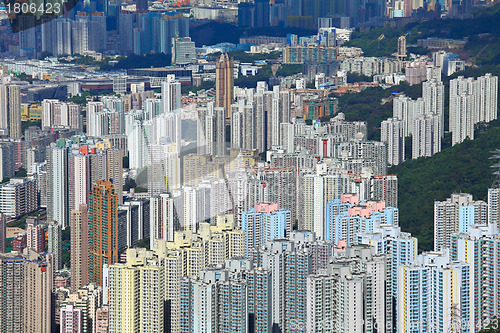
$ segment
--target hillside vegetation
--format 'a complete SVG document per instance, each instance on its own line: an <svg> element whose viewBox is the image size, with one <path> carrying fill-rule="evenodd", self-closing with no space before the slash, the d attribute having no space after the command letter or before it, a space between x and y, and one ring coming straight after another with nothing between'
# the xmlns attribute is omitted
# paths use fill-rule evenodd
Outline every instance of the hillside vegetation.
<svg viewBox="0 0 500 333"><path fill-rule="evenodd" d="M386 26L382 28L378 28L363 32L354 33L352 40L345 44L345 46L353 46L362 48L365 56L388 56L397 51L397 41L399 36L406 35L408 45L415 45L418 39L433 37L460 39L467 37L468 41L463 51L463 56L469 57L477 64L486 65L486 64L499 66L500 62L500 3L494 6L474 11L473 18L463 20L455 19L435 19L419 23L417 22L411 23L402 28L397 28ZM377 39L383 35L382 40ZM419 47L419 53L422 53Z"/></svg>
<svg viewBox="0 0 500 333"><path fill-rule="evenodd" d="M489 129L485 132L478 133L475 140L467 140L462 143L446 149L430 158L422 158L415 160L409 160L397 166L390 168L389 173L398 175L398 204L400 211L400 222L402 230L410 232L419 239L419 250L433 250L433 202L445 200L454 192L464 192L472 194L475 199L487 200L487 191L494 179L490 166L496 162L490 159L491 155L490 151L500 147L500 121L495 121L489 124Z"/></svg>

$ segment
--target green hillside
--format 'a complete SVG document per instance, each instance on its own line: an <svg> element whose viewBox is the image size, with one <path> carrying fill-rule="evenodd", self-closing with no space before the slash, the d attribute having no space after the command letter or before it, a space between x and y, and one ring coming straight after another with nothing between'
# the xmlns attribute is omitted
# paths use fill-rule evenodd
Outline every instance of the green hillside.
<svg viewBox="0 0 500 333"><path fill-rule="evenodd" d="M489 159L491 150L500 148L500 121L496 121L489 124L489 130L477 133L476 140L468 140L462 143L446 149L430 158L422 158L415 160L409 160L397 166L391 168L389 172L397 175L399 186L398 190L400 215L400 222L402 230L410 232L419 239L419 250L433 250L433 202L445 200L454 192L462 192L471 193L475 199L487 200L487 190L494 180L493 171L490 167L496 161Z"/></svg>
<svg viewBox="0 0 500 333"><path fill-rule="evenodd" d="M435 19L422 22L413 22L401 28L395 28L388 25L384 27L373 29L363 32L357 32L353 34L351 41L347 42L345 46L362 47L365 56L388 56L397 51L397 41L399 36L406 35L408 45L416 44L418 39L433 37L460 39L468 37L469 41L466 45L462 55L470 58L477 64L487 64L498 65L500 58L500 49L499 45L500 31L500 3L494 6L474 11L473 18L463 20L455 19Z"/></svg>

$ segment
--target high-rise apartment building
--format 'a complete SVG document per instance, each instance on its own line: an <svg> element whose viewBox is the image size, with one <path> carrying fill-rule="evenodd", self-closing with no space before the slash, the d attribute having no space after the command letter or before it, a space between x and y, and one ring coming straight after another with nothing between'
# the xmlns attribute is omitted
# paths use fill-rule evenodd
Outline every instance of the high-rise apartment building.
<svg viewBox="0 0 500 333"><path fill-rule="evenodd" d="M462 95L450 96L450 115L449 119L450 129L452 133L452 145L460 143L466 139L473 140L474 138L474 124L475 126L474 118L477 111L475 108L476 103L474 95L460 94Z"/></svg>
<svg viewBox="0 0 500 333"><path fill-rule="evenodd" d="M109 323L109 308L106 304L104 306L98 309L97 308L96 315L94 329L94 333L108 333Z"/></svg>
<svg viewBox="0 0 500 333"><path fill-rule="evenodd" d="M180 157L176 150L176 144L165 144L161 143L159 144L150 144L148 147L148 166L147 170L148 182L148 191L151 196L156 196L166 191L178 190L181 184L180 173Z"/></svg>
<svg viewBox="0 0 500 333"><path fill-rule="evenodd" d="M488 204L488 223L491 224L495 224L500 225L500 189L499 187L496 187L488 189L488 196L487 200Z"/></svg>
<svg viewBox="0 0 500 333"><path fill-rule="evenodd" d="M471 194L463 193L455 193L445 201L434 201L434 251L441 251L450 246L451 235L458 232L467 232L469 226L476 224L487 224L488 218L488 205L483 201L474 201Z"/></svg>
<svg viewBox="0 0 500 333"><path fill-rule="evenodd" d="M35 179L27 178L13 178L8 183L0 184L0 211L2 212L7 216L14 218L36 211L39 207L37 188L37 183Z"/></svg>
<svg viewBox="0 0 500 333"><path fill-rule="evenodd" d="M333 254L333 242L318 241L313 232L293 232L288 240L284 239L275 240L268 243L263 247L255 248L250 251L249 257L255 264L259 268L270 270L272 274L272 300L271 319L273 330L284 330L294 332L306 332L307 311L303 311L307 308L307 275L316 274L322 269L326 269L330 258Z"/></svg>
<svg viewBox="0 0 500 333"><path fill-rule="evenodd" d="M167 79L161 82L161 99L162 113L172 113L178 111L181 107L181 83L175 79L175 75L167 75Z"/></svg>
<svg viewBox="0 0 500 333"><path fill-rule="evenodd" d="M96 312L102 305L103 289L95 284L90 284L83 287L75 289L75 292L71 293L59 303L63 308L70 304L74 310L80 310L81 330L77 332L95 332L94 327L96 320ZM60 319L62 326L62 315Z"/></svg>
<svg viewBox="0 0 500 333"><path fill-rule="evenodd" d="M52 253L54 257L54 270L60 270L62 267L62 243L61 226L55 221L49 221L48 226L48 252Z"/></svg>
<svg viewBox="0 0 500 333"><path fill-rule="evenodd" d="M485 76L479 77L475 80L472 78L465 78L461 76L450 81L450 132L452 132L452 144L460 143L467 138L474 139L474 125L480 122L488 122L497 119L498 101L497 102L498 90L498 77L487 74Z"/></svg>
<svg viewBox="0 0 500 333"><path fill-rule="evenodd" d="M77 308L72 304L68 304L60 308L60 333L77 333L84 332L83 321L83 315L82 310Z"/></svg>
<svg viewBox="0 0 500 333"><path fill-rule="evenodd" d="M108 181L99 180L92 186L90 194L88 211L89 231L89 281L101 286L103 282L102 269L104 264L110 265L118 262L119 243L118 238L118 198L112 183Z"/></svg>
<svg viewBox="0 0 500 333"><path fill-rule="evenodd" d="M154 251L147 251L143 249L127 250L127 264L118 264L106 266L104 272L104 303L108 305L109 317L109 329L113 331L138 331L141 325L146 326L162 327L173 332L179 332L180 322L180 284L182 277L189 273L184 265L193 253L179 249L170 249L164 240L158 240ZM107 326L99 318L102 314L96 313L96 325ZM148 316L141 317L141 309L148 312ZM123 308L136 311L122 312ZM102 327L103 332L109 332ZM164 282L160 284L162 278ZM153 293L149 292L157 290Z"/></svg>
<svg viewBox="0 0 500 333"><path fill-rule="evenodd" d="M150 215L149 219L150 223L150 248L153 249L156 247L156 240L162 239L168 242L174 242L174 230L176 230L176 226L179 227L179 218L176 207L174 203L174 199L169 193L163 193L150 199Z"/></svg>
<svg viewBox="0 0 500 333"><path fill-rule="evenodd" d="M376 224L371 232L358 233L355 243L370 246L375 249L376 253L382 253L390 256L390 267L392 282L392 291L393 299L392 306L397 309L398 303L397 297L399 285L398 282L398 267L402 265L408 265L416 259L418 251L418 240L409 233L401 232L401 227L387 224ZM397 312L394 312L393 321L396 322L397 318Z"/></svg>
<svg viewBox="0 0 500 333"><path fill-rule="evenodd" d="M99 180L110 180L117 189L116 191L119 202L123 195L123 150L111 147L111 141L98 141L87 145L87 138L83 136L75 136L70 140L60 139L47 148L47 210L48 218L59 222L63 229L69 225L69 217L72 211L76 209L81 205L88 205L89 195L92 184Z"/></svg>
<svg viewBox="0 0 500 333"><path fill-rule="evenodd" d="M404 132L404 122L395 118L390 118L381 122L381 141L386 143L387 147L387 162L391 165L397 165L405 160L405 155Z"/></svg>
<svg viewBox="0 0 500 333"><path fill-rule="evenodd" d="M226 116L225 111L222 107L214 107L214 103L208 103L206 108L197 108L198 115L197 126L197 153L202 154L216 156L222 156L226 155L226 141L225 120Z"/></svg>
<svg viewBox="0 0 500 333"><path fill-rule="evenodd" d="M425 113L425 102L423 98L420 98L416 100L413 100L406 96L400 95L393 100L393 118L403 121L403 130L404 138L413 134L413 129L414 119L421 115Z"/></svg>
<svg viewBox="0 0 500 333"><path fill-rule="evenodd" d="M42 102L42 128L48 128L61 127L82 130L83 126L83 121L82 117L80 113L80 108L78 104L62 102L55 99L44 99Z"/></svg>
<svg viewBox="0 0 500 333"><path fill-rule="evenodd" d="M216 226L208 223L200 223L198 233L194 233L190 231L174 232L174 242L166 242L166 247L170 250L178 251L183 255L183 259L182 263L184 275L191 276L197 276L202 268L213 266L222 265L226 259L245 256L245 240L244 231L234 228L234 219L232 215L217 216Z"/></svg>
<svg viewBox="0 0 500 333"><path fill-rule="evenodd" d="M231 132L231 136L230 140L232 149L240 149L245 148L249 145L252 146L253 140L253 128L254 130L253 121L254 119L251 117L253 113L253 109L252 105L245 105L243 102L245 101L240 101L240 103L231 105L231 129L233 129Z"/></svg>
<svg viewBox="0 0 500 333"><path fill-rule="evenodd" d="M345 181L340 177L336 175L318 175L311 174L303 176L303 229L313 231L319 239L326 239L326 229L324 225L326 213L326 205L327 203L339 198L341 194L343 194L345 189L342 185Z"/></svg>
<svg viewBox="0 0 500 333"><path fill-rule="evenodd" d="M102 156L93 156L89 154L88 147L85 146L68 154L68 171L69 201L68 205L71 214L73 210L78 209L82 205L87 205L91 184L91 178L93 177L97 178L101 172L98 171L104 167L101 162L105 162ZM93 171L97 174L94 174L90 171ZM94 170L90 169L95 166Z"/></svg>
<svg viewBox="0 0 500 333"><path fill-rule="evenodd" d="M362 169L355 166L362 162L365 165L370 165L374 174L379 175L383 175L387 174L387 159L388 161L387 153L388 153L386 144L378 141L369 141L349 140L349 141L337 143L334 148L334 157L340 160L342 164L349 170L357 170L353 172L360 175Z"/></svg>
<svg viewBox="0 0 500 333"><path fill-rule="evenodd" d="M107 304L109 308L109 332L143 332L147 331L158 332L164 331L166 313L164 304L165 292L165 271L161 259L153 257L149 258L139 252L145 249L127 249L127 260L126 264L116 263L104 266L105 282L105 287L107 294Z"/></svg>
<svg viewBox="0 0 500 333"><path fill-rule="evenodd" d="M412 140L412 159L416 159L420 157L429 157L442 150L441 149L440 122L438 115L428 115L426 114L418 117L414 120Z"/></svg>
<svg viewBox="0 0 500 333"><path fill-rule="evenodd" d="M220 58L216 64L216 107L224 107L226 119L231 117L231 104L233 103L234 85L234 61L226 54L222 54Z"/></svg>
<svg viewBox="0 0 500 333"><path fill-rule="evenodd" d="M297 220L296 213L296 197L297 193L296 182L296 173L290 168L273 168L259 167L252 168L247 171L248 180L247 185L248 196L241 200L245 209L249 209L262 202L272 202L277 204L280 209L284 209L291 212L291 221ZM237 203L239 200L235 200ZM236 218L238 218L236 213Z"/></svg>
<svg viewBox="0 0 500 333"><path fill-rule="evenodd" d="M120 149L112 148L106 150L106 154L107 162L106 161L107 169L107 178L112 184L115 190L116 196L117 194L118 204L123 204L123 160L124 152Z"/></svg>
<svg viewBox="0 0 500 333"><path fill-rule="evenodd" d="M399 209L392 207L386 207L384 202L380 201L360 201L358 195L344 194L340 198L326 204L326 220L325 224L326 232L326 240L333 241L336 245L340 241L344 241L349 246L355 244L357 234L360 233L368 232L378 225L382 224L399 225Z"/></svg>
<svg viewBox="0 0 500 333"><path fill-rule="evenodd" d="M450 257L451 260L463 262L469 265L470 269L470 274L468 278L470 294L468 300L468 308L459 308L462 315L465 315L471 332L484 329L491 323L491 319L497 312L500 305L500 297L498 293L498 276L500 273L500 260L498 254L500 250L500 241L498 227L496 223L485 225L476 225L470 226L467 232L456 233L451 236Z"/></svg>
<svg viewBox="0 0 500 333"><path fill-rule="evenodd" d="M87 285L89 281L89 240L88 209L88 205L80 205L78 209L72 211L70 219L70 229L71 233L70 238L71 251L70 253L72 280L71 289L74 293L79 288Z"/></svg>
<svg viewBox="0 0 500 333"><path fill-rule="evenodd" d="M118 205L118 221L120 234L119 241L119 247L122 248L123 246L130 247L135 247L138 241L146 238L150 236L150 200L138 200L134 199L126 202L122 205Z"/></svg>
<svg viewBox="0 0 500 333"><path fill-rule="evenodd" d="M444 137L444 99L445 95L444 90L444 84L439 80L435 79L431 79L422 83L422 97L424 101L424 108L425 114L433 116L439 116L439 121L438 122L440 137Z"/></svg>
<svg viewBox="0 0 500 333"><path fill-rule="evenodd" d="M199 277L184 278L181 283L181 319L180 332L208 332L212 331L221 332L245 332L249 331L262 332L271 332L271 316L272 300L271 277L270 271L262 268L255 269L250 259L230 259L225 262L224 268L208 269L201 271Z"/></svg>
<svg viewBox="0 0 500 333"><path fill-rule="evenodd" d="M405 60L407 55L406 44L406 36L400 36L398 39L398 52L397 52L399 60Z"/></svg>
<svg viewBox="0 0 500 333"><path fill-rule="evenodd" d="M450 260L447 252L429 252L418 256L413 262L405 265L398 266L397 327L397 332L421 332L436 331L443 332L456 331L471 332L476 331L473 320L474 316L473 296L474 290L469 282L474 279L472 267L464 262Z"/></svg>
<svg viewBox="0 0 500 333"><path fill-rule="evenodd" d="M28 218L27 221L27 227L26 231L27 235L27 240L26 247L36 252L41 253L45 251L45 231L38 218Z"/></svg>
<svg viewBox="0 0 500 333"><path fill-rule="evenodd" d="M296 322L296 326L304 329L292 329L292 331L303 332L355 331L376 332L392 332L392 290L390 277L392 269L387 255L378 253L373 248L362 246L351 247L342 255L334 259L329 265L327 269L307 277L307 318L305 322Z"/></svg>
<svg viewBox="0 0 500 333"><path fill-rule="evenodd" d="M384 201L388 207L398 207L398 179L396 175L373 175L371 179L371 188L372 192L371 197L373 200L380 201Z"/></svg>
<svg viewBox="0 0 500 333"><path fill-rule="evenodd" d="M478 107L479 114L476 121L483 122L489 122L498 118L498 77L489 73L485 75L477 78L477 94L479 95L477 99Z"/></svg>
<svg viewBox="0 0 500 333"><path fill-rule="evenodd" d="M10 137L22 137L23 134L21 130L21 107L20 86L16 85L6 84L2 84L0 87L0 129L7 130Z"/></svg>
<svg viewBox="0 0 500 333"><path fill-rule="evenodd" d="M61 224L63 229L69 225L69 211L68 198L69 194L68 177L68 151L64 139L60 139L57 143L54 143L47 147L47 196L48 200L47 205L47 218L50 220L54 220Z"/></svg>
<svg viewBox="0 0 500 333"><path fill-rule="evenodd" d="M242 229L245 233L246 252L245 252L248 257L249 249L255 247L260 247L277 238L283 238L290 235L292 230L291 212L283 209L278 209L278 204L265 202L254 205L255 207L242 213Z"/></svg>
<svg viewBox="0 0 500 333"><path fill-rule="evenodd" d="M4 181L7 178L12 178L15 174L15 164L11 162L14 160L14 153L15 149L12 142L0 142L0 181Z"/></svg>
<svg viewBox="0 0 500 333"><path fill-rule="evenodd" d="M52 254L41 254L27 249L24 254L14 253L0 254L0 266L2 287L0 290L0 327L2 332L13 332L48 333L52 332L52 316L53 312L52 303L52 296L54 275L53 260Z"/></svg>

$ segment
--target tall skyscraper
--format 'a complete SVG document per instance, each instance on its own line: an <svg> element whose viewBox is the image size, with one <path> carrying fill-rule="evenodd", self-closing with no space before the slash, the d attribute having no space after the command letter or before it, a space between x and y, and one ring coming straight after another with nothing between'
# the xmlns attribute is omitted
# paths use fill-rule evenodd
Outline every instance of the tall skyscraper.
<svg viewBox="0 0 500 333"><path fill-rule="evenodd" d="M105 284L105 288L107 292L109 311L109 332L143 332L147 331L158 332L164 332L165 316L169 314L165 312L164 300L165 294L165 270L160 259L152 256L146 260L146 256L136 253L142 249L129 249L127 252L127 260L126 264L118 263L111 264L104 267L106 277Z"/></svg>
<svg viewBox="0 0 500 333"><path fill-rule="evenodd" d="M439 116L439 123L438 121L440 137L444 137L444 100L445 96L444 89L444 84L439 80L431 79L422 83L422 98L424 101L424 108L425 114L433 116L435 115Z"/></svg>
<svg viewBox="0 0 500 333"><path fill-rule="evenodd" d="M409 99L411 98L401 95L393 100L393 117L399 120L403 120L403 133L404 137L412 135L413 131L414 119L419 116L425 113L425 101L422 97L416 100Z"/></svg>
<svg viewBox="0 0 500 333"><path fill-rule="evenodd" d="M485 76L479 77L475 80L472 78L465 78L461 76L450 81L449 105L450 113L450 132L452 132L452 144L460 143L468 137L474 140L474 125L480 122L488 122L497 119L498 101L497 102L498 90L498 77L487 74Z"/></svg>
<svg viewBox="0 0 500 333"><path fill-rule="evenodd" d="M398 266L397 327L397 332L426 332L430 331L443 332L457 331L468 332L477 331L474 321L474 289L469 281L474 280L472 267L468 263L450 260L448 252L429 252L418 256L413 262L405 265Z"/></svg>
<svg viewBox="0 0 500 333"><path fill-rule="evenodd" d="M101 286L103 282L102 269L104 264L110 265L118 262L119 243L118 236L118 198L112 183L108 181L99 180L92 186L90 194L88 215L89 219L89 251L90 255L89 262L89 281Z"/></svg>
<svg viewBox="0 0 500 333"><path fill-rule="evenodd" d="M52 332L52 316L53 312L52 303L52 296L54 275L53 258L53 254L40 254L32 250L28 250L23 254L0 254L0 272L2 287L0 290L0 330L3 332L10 332L48 333Z"/></svg>
<svg viewBox="0 0 500 333"><path fill-rule="evenodd" d="M349 246L356 244L356 234L361 233L368 232L376 226L382 224L399 225L399 212L397 208L391 207L386 207L384 202L367 200L363 202L359 202L359 195L343 194L340 199L336 199L331 202L326 203L326 221L325 225L326 233L326 240L333 240L335 244L342 240Z"/></svg>
<svg viewBox="0 0 500 333"><path fill-rule="evenodd" d="M68 150L63 139L60 139L57 143L47 147L47 196L48 200L47 207L47 218L50 220L54 220L61 224L63 229L69 225L69 216L68 169Z"/></svg>
<svg viewBox="0 0 500 333"><path fill-rule="evenodd" d="M14 160L14 146L12 142L1 142L0 145L0 181L4 182L4 179L13 177L15 173L15 164L11 162Z"/></svg>
<svg viewBox="0 0 500 333"><path fill-rule="evenodd" d="M224 268L214 269L207 269L200 272L200 277L184 278L181 283L181 309L180 332L186 333L191 332L271 332L271 316L272 300L271 277L270 271L265 269L254 269L251 260L245 259L234 259L225 261Z"/></svg>
<svg viewBox="0 0 500 333"><path fill-rule="evenodd" d="M234 89L234 61L226 54L222 54L220 58L216 63L216 107L224 107L225 111L226 118L231 118L231 104L233 103Z"/></svg>
<svg viewBox="0 0 500 333"><path fill-rule="evenodd" d="M246 239L246 256L248 256L249 248L264 246L268 242L278 238L283 238L286 236L291 234L292 229L291 212L283 209L278 209L278 205L274 203L266 203L268 202L255 205L255 207L242 213L242 229L245 233Z"/></svg>
<svg viewBox="0 0 500 333"><path fill-rule="evenodd" d="M455 193L445 201L434 201L434 251L441 251L446 248L449 248L450 244L451 235L458 232L467 232L469 226L476 224L487 224L488 216L487 210L489 206L483 201L474 201L471 194L463 193Z"/></svg>
<svg viewBox="0 0 500 333"><path fill-rule="evenodd" d="M477 78L477 90L478 96L477 100L479 113L477 119L480 123L481 121L488 122L497 119L498 115L498 77L489 73L485 75Z"/></svg>
<svg viewBox="0 0 500 333"><path fill-rule="evenodd" d="M80 205L78 209L71 212L70 225L70 243L71 249L70 253L71 257L71 288L72 292L76 292L77 289L87 285L89 282L89 234L88 205Z"/></svg>
<svg viewBox="0 0 500 333"><path fill-rule="evenodd" d="M402 60L405 60L407 55L406 44L406 36L400 36L398 39L398 58Z"/></svg>
<svg viewBox="0 0 500 333"><path fill-rule="evenodd" d="M107 162L107 178L112 184L118 199L118 204L123 204L123 160L124 152L120 149L113 148L106 150Z"/></svg>
<svg viewBox="0 0 500 333"><path fill-rule="evenodd" d="M395 118L389 118L388 120L382 121L381 126L381 141L386 143L387 147L387 151L388 163L391 165L397 165L404 161L405 150L404 143L404 130L403 121L399 120Z"/></svg>
<svg viewBox="0 0 500 333"><path fill-rule="evenodd" d="M12 85L8 84L6 85L2 84L0 87L0 129L4 129L8 130L8 135L11 137L22 137L21 126L21 106L20 87L16 85Z"/></svg>
<svg viewBox="0 0 500 333"><path fill-rule="evenodd" d="M306 308L307 318L305 322L295 322L307 328L291 330L295 332L313 332L346 331L348 326L351 331L382 332L392 332L392 294L391 281L386 279L391 275L391 267L386 254L377 253L373 247L358 246L350 248L333 260L325 271L307 277L307 304ZM354 271L352 267L361 267Z"/></svg>
<svg viewBox="0 0 500 333"><path fill-rule="evenodd" d="M156 240L161 239L170 242L174 242L174 232L175 224L179 225L178 216L174 203L174 199L170 194L162 193L157 196L151 197L150 202L150 248L153 249L156 247Z"/></svg>
<svg viewBox="0 0 500 333"><path fill-rule="evenodd" d="M62 266L62 243L61 226L55 221L49 221L48 226L48 252L52 253L54 257L54 270L60 270Z"/></svg>
<svg viewBox="0 0 500 333"><path fill-rule="evenodd" d="M222 156L226 155L225 110L221 107L214 107L214 103L208 103L206 108L198 108L197 131L197 153L202 154L216 156Z"/></svg>
<svg viewBox="0 0 500 333"><path fill-rule="evenodd" d="M488 223L491 224L495 224L500 225L500 189L499 187L496 187L488 189L488 200L487 198L488 206Z"/></svg>
<svg viewBox="0 0 500 333"><path fill-rule="evenodd" d="M442 150L441 149L440 122L439 115L426 115L428 114L417 117L414 121L412 140L412 160L421 157L429 157Z"/></svg>
<svg viewBox="0 0 500 333"><path fill-rule="evenodd" d="M462 94L455 96L450 96L450 111L449 122L450 130L452 133L452 145L454 145L463 142L465 139L474 140L474 117L477 111L475 108L475 96Z"/></svg>
<svg viewBox="0 0 500 333"><path fill-rule="evenodd" d="M500 248L500 241L499 232L497 224L490 224L486 225L476 225L470 226L467 232L453 234L451 237L450 256L450 260L463 262L469 265L470 269L470 274L468 278L470 294L468 300L468 306L464 308L460 308L462 315L468 316L462 320L471 328L471 332L479 329L485 329L491 322L492 314L497 312L500 305L500 296L498 292L498 277L500 273L500 259L498 255ZM455 280L448 285L456 286ZM455 296L455 292L451 295Z"/></svg>
<svg viewBox="0 0 500 333"><path fill-rule="evenodd" d="M68 169L69 203L69 209L70 213L81 205L87 205L91 184L91 161L92 157L88 153L88 147L78 149L78 151L72 152L68 155Z"/></svg>
<svg viewBox="0 0 500 333"><path fill-rule="evenodd" d="M168 75L166 80L161 82L161 96L162 113L172 113L179 110L181 107L181 83L175 80L175 75Z"/></svg>
<svg viewBox="0 0 500 333"><path fill-rule="evenodd" d="M43 226L39 222L38 218L31 218L27 220L27 248L37 252L41 253L45 251L45 232Z"/></svg>
<svg viewBox="0 0 500 333"><path fill-rule="evenodd" d="M249 257L258 268L272 271L272 301L271 318L273 330L291 332L306 332L307 311L303 311L307 308L307 275L316 274L321 270L327 268L329 259L333 253L333 244L316 240L314 233L310 232L292 232L289 240L281 239L267 243L266 246L252 249Z"/></svg>

